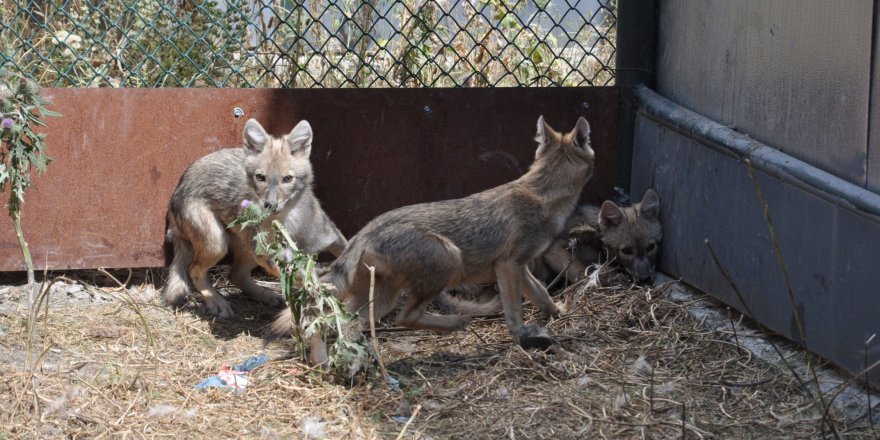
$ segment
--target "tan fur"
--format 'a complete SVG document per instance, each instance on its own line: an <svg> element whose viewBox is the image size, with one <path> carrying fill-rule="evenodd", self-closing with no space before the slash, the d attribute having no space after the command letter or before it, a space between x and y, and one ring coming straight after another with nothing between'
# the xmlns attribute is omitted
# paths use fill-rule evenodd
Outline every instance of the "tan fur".
<svg viewBox="0 0 880 440"><path fill-rule="evenodd" d="M657 254L662 236L662 227L659 216L659 199L654 189L648 189L640 203L626 207L620 207L609 200L604 202L601 208L590 205L581 205L569 221L569 237L577 240L575 257L565 274L573 282L584 276L585 266L599 261L602 252L612 259L637 282L643 284L653 281ZM571 258L571 252L566 249L568 240L558 239L542 258L543 262L550 267L551 273L560 273Z"/></svg>
<svg viewBox="0 0 880 440"><path fill-rule="evenodd" d="M538 144L535 160L526 174L514 181L464 198L402 207L379 216L363 228L321 279L333 285L349 311L363 313L368 302L370 275L366 266L376 266L375 299L376 320L388 313L403 292L409 296L397 320L403 326L440 331L451 331L465 328L469 321L466 316L426 314L425 307L445 289L465 284L497 283L508 329L516 342L522 323L521 302L524 295L549 315L558 315L560 311L543 286L528 270L529 262L542 254L563 229L584 185L593 174L594 153L589 144L589 124L582 117L570 133L557 133L539 117L537 137ZM276 335L289 334L291 330L290 311L284 311L273 324L272 333ZM320 355L312 361L321 362ZM312 347L322 344L313 341Z"/></svg>
<svg viewBox="0 0 880 440"><path fill-rule="evenodd" d="M200 292L210 313L223 317L232 316L233 312L228 302L215 291L207 279L207 271L216 264L229 252L234 256L229 279L246 294L270 305L283 305L283 300L277 292L258 286L251 278L251 272L258 264L277 277L277 270L266 257L254 255L253 229L226 228L240 213L242 200L246 199L275 210L263 227L281 218L300 248L309 253L327 250L338 256L347 242L330 219L324 213L312 191L313 173L309 159L313 132L307 121L302 121L288 134L280 138L269 136L256 120L251 119L244 125L244 147L223 149L202 157L187 168L171 198L167 218L168 228L166 237L172 244L174 255L162 297L166 304L180 305L190 291L190 285Z"/></svg>
<svg viewBox="0 0 880 440"><path fill-rule="evenodd" d="M619 226L607 221L604 227L600 223L600 207L589 205L579 205L566 222L565 231L558 236L547 251L529 266L536 278L543 280L555 279L562 271L570 283L584 278L587 266L599 262L603 257L612 259L636 281L643 284L651 282L655 274L656 258L659 244L662 238L662 227L659 216L659 200L655 192L649 189L640 203L627 207L619 207L608 200L604 205L609 213L613 206L620 210L622 222ZM499 311L500 305L494 292L494 286L482 286L466 285L441 294L436 301L443 309L469 315L488 314ZM620 251L631 246L632 255L625 255ZM573 243L574 253L569 249Z"/></svg>
<svg viewBox="0 0 880 440"><path fill-rule="evenodd" d="M660 243L662 239L662 228L659 215L660 206L658 197L654 189L648 189L644 195L642 201L629 207L620 207L610 201L604 202L599 211L598 220L598 227L600 238L609 257L615 260L637 283L644 284L653 282L656 274L655 266Z"/></svg>
<svg viewBox="0 0 880 440"><path fill-rule="evenodd" d="M548 281L564 271L564 277L569 282L574 282L583 277L589 264L599 260L601 243L597 246L589 240L582 240L578 243L573 243L569 233L571 229L579 225L591 222L591 219L597 215L598 209L590 205L578 205L566 222L564 231L556 237L553 243L543 255L532 263L533 273L540 279ZM575 244L575 251L571 251L571 244Z"/></svg>
<svg viewBox="0 0 880 440"><path fill-rule="evenodd" d="M455 313L459 313L471 316L487 315L496 313L501 309L501 305L496 284L483 285L469 284L465 284L449 289L445 290L438 296L434 302L434 306L446 312Z"/></svg>

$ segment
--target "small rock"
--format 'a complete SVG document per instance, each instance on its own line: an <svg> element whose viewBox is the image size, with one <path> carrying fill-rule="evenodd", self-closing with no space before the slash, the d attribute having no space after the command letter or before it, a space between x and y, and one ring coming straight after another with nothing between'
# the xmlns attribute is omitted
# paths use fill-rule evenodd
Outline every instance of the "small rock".
<svg viewBox="0 0 880 440"><path fill-rule="evenodd" d="M586 374L575 379L575 382L578 386L583 387L589 386L590 384L594 382L594 380L588 376Z"/></svg>
<svg viewBox="0 0 880 440"><path fill-rule="evenodd" d="M647 361L645 355L641 355L627 368L630 372L646 376L651 374L652 368L651 364Z"/></svg>
<svg viewBox="0 0 880 440"><path fill-rule="evenodd" d="M435 400L428 399L421 402L421 406L426 410L434 412L443 410L445 407L443 404Z"/></svg>
<svg viewBox="0 0 880 440"><path fill-rule="evenodd" d="M300 421L300 428L304 438L309 439L320 439L325 438L325 433L324 429L326 422L321 420L319 417L311 416L313 417L308 417Z"/></svg>

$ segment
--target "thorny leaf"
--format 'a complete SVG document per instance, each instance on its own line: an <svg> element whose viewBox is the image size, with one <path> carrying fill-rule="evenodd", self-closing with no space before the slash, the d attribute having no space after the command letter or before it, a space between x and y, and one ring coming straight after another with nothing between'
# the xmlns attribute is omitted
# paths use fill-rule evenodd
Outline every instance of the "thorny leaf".
<svg viewBox="0 0 880 440"><path fill-rule="evenodd" d="M329 367L338 377L349 378L370 367L370 350L360 332L357 317L345 310L344 306L336 297L330 287L319 280L316 270L317 264L316 255L302 252L283 224L277 220L273 220L269 230L263 229L264 223L271 217L271 212L255 203L245 203L246 207L238 218L231 222L228 227L254 228L255 251L259 254L269 256L275 266L279 269L281 293L291 311L294 330L294 338L301 356L306 361L305 340L316 334L326 338L335 336L335 341L328 349Z"/></svg>
<svg viewBox="0 0 880 440"><path fill-rule="evenodd" d="M39 88L34 84L22 78L17 78L0 71L0 90L2 97L2 117L7 117L17 122L9 129L0 128L0 190L10 185L9 198L7 208L10 216L14 217L24 200L25 189L31 185L30 171L32 166L40 173L44 172L51 160L45 153L46 134L33 132L33 126L45 126L44 116L60 115L58 113L45 110L44 105L49 105L49 101L39 96ZM15 89L9 85L17 83Z"/></svg>

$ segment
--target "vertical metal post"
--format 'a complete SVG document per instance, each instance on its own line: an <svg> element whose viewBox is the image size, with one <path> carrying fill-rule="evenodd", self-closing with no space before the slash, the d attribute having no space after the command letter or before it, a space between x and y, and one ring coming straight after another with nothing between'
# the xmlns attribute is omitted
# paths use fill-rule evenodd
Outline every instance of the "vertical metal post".
<svg viewBox="0 0 880 440"><path fill-rule="evenodd" d="M619 188L625 194L629 194L633 157L633 144L637 103L634 89L641 83L653 89L655 81L655 72L658 0L618 0L616 60L616 84L619 90L619 143L615 163L615 189Z"/></svg>
<svg viewBox="0 0 880 440"><path fill-rule="evenodd" d="M880 0L874 0L871 36L871 42L872 48L871 52L869 89L867 139L867 147L865 159L866 166L866 188L872 191L880 193L880 178L876 174L880 170L880 166L874 164L878 162L876 158L872 157L872 153L880 152L880 134L877 129L880 128L880 124L876 124L878 113L880 109L880 63L880 27Z"/></svg>

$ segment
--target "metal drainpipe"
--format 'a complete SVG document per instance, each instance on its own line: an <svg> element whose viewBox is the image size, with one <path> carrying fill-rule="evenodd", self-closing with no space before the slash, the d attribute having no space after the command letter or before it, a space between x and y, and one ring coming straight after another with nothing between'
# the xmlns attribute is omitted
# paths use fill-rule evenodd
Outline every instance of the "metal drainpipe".
<svg viewBox="0 0 880 440"><path fill-rule="evenodd" d="M634 129L638 103L635 94L636 87L641 84L653 88L655 83L655 71L657 28L657 0L618 0L616 55L616 74L615 79L619 92L619 142L615 162L615 192L624 195L629 194L632 169Z"/></svg>
<svg viewBox="0 0 880 440"><path fill-rule="evenodd" d="M669 100L644 86L638 86L635 94L640 102L640 114L668 128L724 154L740 159L748 159L756 169L782 180L832 203L875 216L880 216L880 195L851 183L738 132L687 109Z"/></svg>

